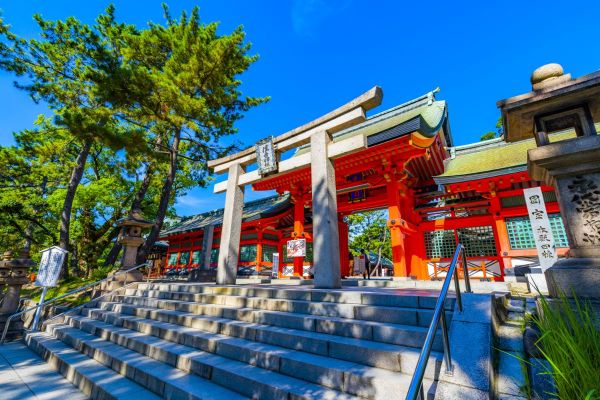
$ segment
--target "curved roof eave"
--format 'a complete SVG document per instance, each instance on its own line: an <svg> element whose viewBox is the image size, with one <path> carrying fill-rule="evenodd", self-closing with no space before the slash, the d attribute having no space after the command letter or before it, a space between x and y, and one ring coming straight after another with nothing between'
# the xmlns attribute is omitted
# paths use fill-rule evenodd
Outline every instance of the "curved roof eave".
<svg viewBox="0 0 600 400"><path fill-rule="evenodd" d="M451 176L441 176L433 177L436 184L441 185L457 183L490 178L515 173L527 171L527 165L525 164L496 170L486 171L472 174L468 174Z"/></svg>

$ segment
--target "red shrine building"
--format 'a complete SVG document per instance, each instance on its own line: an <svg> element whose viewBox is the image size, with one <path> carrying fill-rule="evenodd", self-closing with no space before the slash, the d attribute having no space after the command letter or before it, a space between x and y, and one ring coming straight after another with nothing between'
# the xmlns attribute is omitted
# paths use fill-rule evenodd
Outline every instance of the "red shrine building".
<svg viewBox="0 0 600 400"><path fill-rule="evenodd" d="M537 265L537 252L522 189L541 186L558 254L563 257L568 250L568 240L560 214L554 189L531 179L527 171L527 150L536 147L533 130L541 122L551 141L570 138L581 134L581 129L597 131L600 126L600 73L594 73L565 83L557 89L543 89L498 102L505 128L503 137L456 147L451 134L447 103L431 92L385 111L369 116L364 122L333 134L333 143L359 134L366 138L366 148L334 160L335 171L340 254L342 276L352 275L348 241L348 228L345 217L353 213L381 209L388 210L388 226L391 240L394 276L425 280L443 277L457 244L465 245L470 276L481 279L501 281L520 269ZM246 203L243 211L239 261L239 268L252 271L271 271L274 252L280 255L279 276L307 276L312 266L311 172L309 166L263 179L251 185L255 191L276 191L277 195ZM214 271L217 265L223 209L184 218L161 233L161 239L168 242L167 264L171 267ZM306 238L306 257L286 257L287 241ZM565 115L573 109L572 98L581 104L580 123L565 122ZM548 97L571 100L548 103ZM307 146L297 151L292 157L300 156Z"/></svg>

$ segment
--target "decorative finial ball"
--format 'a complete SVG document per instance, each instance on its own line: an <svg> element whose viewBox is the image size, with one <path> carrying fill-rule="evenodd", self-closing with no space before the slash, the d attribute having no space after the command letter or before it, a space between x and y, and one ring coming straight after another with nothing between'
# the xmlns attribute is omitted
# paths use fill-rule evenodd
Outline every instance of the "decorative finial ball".
<svg viewBox="0 0 600 400"><path fill-rule="evenodd" d="M9 261L13 259L13 252L9 250L4 252L3 257L4 260Z"/></svg>
<svg viewBox="0 0 600 400"><path fill-rule="evenodd" d="M551 63L542 66L534 70L532 74L530 79L532 84L536 84L546 80L550 78L555 78L563 76L564 72L563 67L559 64L555 63Z"/></svg>

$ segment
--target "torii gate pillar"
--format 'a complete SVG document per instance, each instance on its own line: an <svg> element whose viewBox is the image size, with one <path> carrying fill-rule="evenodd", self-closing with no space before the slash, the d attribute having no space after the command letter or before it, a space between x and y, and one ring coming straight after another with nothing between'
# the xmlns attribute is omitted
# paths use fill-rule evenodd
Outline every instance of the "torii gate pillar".
<svg viewBox="0 0 600 400"><path fill-rule="evenodd" d="M311 151L300 155L279 161L268 174L283 174L311 166L313 201L313 241L315 272L315 286L322 288L341 288L341 279L335 174L333 159L367 148L366 138L362 135L356 135L333 142L329 135L366 121L365 112L381 104L383 94L381 88L376 86L348 103L306 124L271 139L272 148L261 154L261 159L279 159L278 155L307 144L311 143ZM228 180L215 184L214 193L226 192L226 200L221 237L217 277L217 284L235 284L236 279L243 209L244 186L258 182L264 178L261 169L245 172L244 167L257 162L257 149L249 148L232 155L208 162L208 167L218 174L228 172Z"/></svg>
<svg viewBox="0 0 600 400"><path fill-rule="evenodd" d="M229 166L229 175L227 185L224 213L221 235L216 282L218 284L235 284L237 273L242 220L244 201L244 186L239 184L239 177L244 171L241 165L236 163Z"/></svg>
<svg viewBox="0 0 600 400"><path fill-rule="evenodd" d="M314 285L318 288L341 288L340 256L335 175L334 163L328 156L328 146L331 141L329 134L325 131L319 131L311 134L311 175L312 187L313 233Z"/></svg>

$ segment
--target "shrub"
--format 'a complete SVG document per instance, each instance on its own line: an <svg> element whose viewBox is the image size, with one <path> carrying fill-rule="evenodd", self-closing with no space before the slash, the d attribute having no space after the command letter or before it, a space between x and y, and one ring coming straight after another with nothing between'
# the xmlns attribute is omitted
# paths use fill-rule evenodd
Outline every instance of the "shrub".
<svg viewBox="0 0 600 400"><path fill-rule="evenodd" d="M550 300L543 296L539 299L539 313L533 317L533 322L540 328L541 335L536 344L551 366L558 393L549 394L565 400L576 399L596 400L600 399L600 327L598 318L590 301L575 298L569 299L563 292L556 299Z"/></svg>

